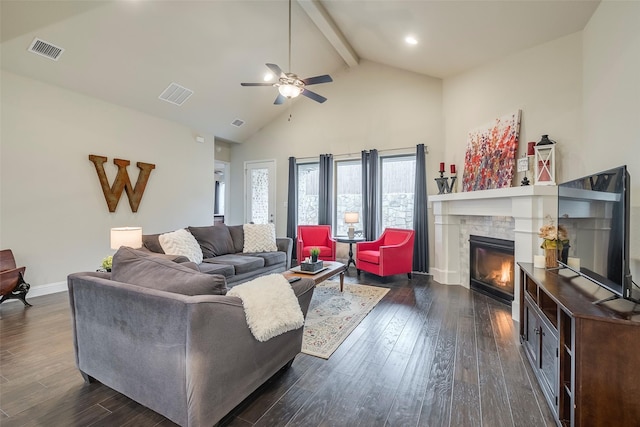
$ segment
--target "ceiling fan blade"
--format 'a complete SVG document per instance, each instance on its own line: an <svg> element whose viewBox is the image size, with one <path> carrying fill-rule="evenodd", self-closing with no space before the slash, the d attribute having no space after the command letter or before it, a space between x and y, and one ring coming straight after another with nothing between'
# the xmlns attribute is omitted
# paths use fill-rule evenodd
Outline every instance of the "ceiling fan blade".
<svg viewBox="0 0 640 427"><path fill-rule="evenodd" d="M273 86L273 83L241 83L241 86Z"/></svg>
<svg viewBox="0 0 640 427"><path fill-rule="evenodd" d="M279 105L284 103L286 99L287 98L280 94L279 93L274 102L274 105Z"/></svg>
<svg viewBox="0 0 640 427"><path fill-rule="evenodd" d="M274 64L267 63L266 66L274 73L277 78L284 77L286 77L286 75L281 69L278 65Z"/></svg>
<svg viewBox="0 0 640 427"><path fill-rule="evenodd" d="M301 93L301 94L311 99L320 103L324 102L328 99L320 95L305 88L304 87Z"/></svg>
<svg viewBox="0 0 640 427"><path fill-rule="evenodd" d="M316 84L332 82L332 78L328 75L322 75L320 76L312 77L304 79L302 79L302 82L306 85L312 85Z"/></svg>

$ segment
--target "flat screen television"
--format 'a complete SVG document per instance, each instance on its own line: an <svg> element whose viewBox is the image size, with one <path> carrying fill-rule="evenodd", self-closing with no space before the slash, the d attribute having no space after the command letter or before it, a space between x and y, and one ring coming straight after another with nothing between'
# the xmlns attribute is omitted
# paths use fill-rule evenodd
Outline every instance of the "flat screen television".
<svg viewBox="0 0 640 427"><path fill-rule="evenodd" d="M632 284L629 260L630 176L625 165L619 167L563 183L558 186L558 225L566 229L569 240L569 249L558 257L559 264L609 290L616 297L634 300L632 296ZM572 261L568 257L577 258L578 262Z"/></svg>

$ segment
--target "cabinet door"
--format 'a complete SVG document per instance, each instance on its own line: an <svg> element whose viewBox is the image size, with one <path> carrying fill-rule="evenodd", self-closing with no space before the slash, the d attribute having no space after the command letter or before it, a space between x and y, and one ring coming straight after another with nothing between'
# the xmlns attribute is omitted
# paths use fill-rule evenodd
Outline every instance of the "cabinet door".
<svg viewBox="0 0 640 427"><path fill-rule="evenodd" d="M545 322L540 322L540 366L543 390L548 396L553 405L554 412L557 414L558 408L558 401L557 397L559 384L558 373L558 339L554 332Z"/></svg>
<svg viewBox="0 0 640 427"><path fill-rule="evenodd" d="M525 299L524 308L525 335L523 344L528 355L532 362L532 366L539 369L540 335L540 320L534 309L528 299Z"/></svg>

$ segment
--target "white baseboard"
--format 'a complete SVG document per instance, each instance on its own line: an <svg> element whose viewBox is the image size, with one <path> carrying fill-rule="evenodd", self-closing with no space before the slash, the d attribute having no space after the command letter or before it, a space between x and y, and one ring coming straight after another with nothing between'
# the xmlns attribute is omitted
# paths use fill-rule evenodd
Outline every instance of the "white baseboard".
<svg viewBox="0 0 640 427"><path fill-rule="evenodd" d="M60 282L56 282L48 284L36 286L32 286L29 291L27 295L29 297L34 297L52 294L55 293L68 291L67 281L62 281Z"/></svg>
<svg viewBox="0 0 640 427"><path fill-rule="evenodd" d="M32 286L26 296L28 302L30 298L52 294L60 292L68 292L67 281L62 281L43 285L36 286ZM3 304L14 302L22 302L17 299L9 299L11 300L6 300Z"/></svg>

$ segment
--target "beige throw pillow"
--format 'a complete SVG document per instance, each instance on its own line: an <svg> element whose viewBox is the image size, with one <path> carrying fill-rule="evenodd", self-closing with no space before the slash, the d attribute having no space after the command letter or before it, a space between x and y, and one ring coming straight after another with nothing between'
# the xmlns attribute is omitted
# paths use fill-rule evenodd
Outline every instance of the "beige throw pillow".
<svg viewBox="0 0 640 427"><path fill-rule="evenodd" d="M185 229L180 229L172 232L161 234L158 238L161 246L165 254L174 255L179 255L187 257L192 263L201 264L203 259L203 254L200 245L191 233Z"/></svg>
<svg viewBox="0 0 640 427"><path fill-rule="evenodd" d="M267 252L272 252L277 251L277 248L274 224L271 223L267 224L243 224L244 236L244 244L243 251L244 253Z"/></svg>

